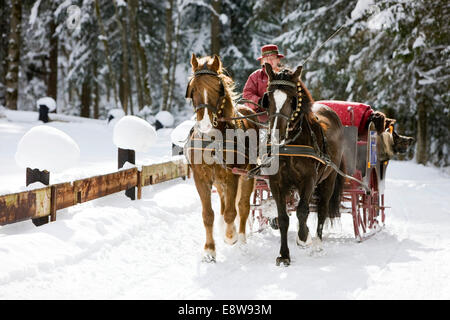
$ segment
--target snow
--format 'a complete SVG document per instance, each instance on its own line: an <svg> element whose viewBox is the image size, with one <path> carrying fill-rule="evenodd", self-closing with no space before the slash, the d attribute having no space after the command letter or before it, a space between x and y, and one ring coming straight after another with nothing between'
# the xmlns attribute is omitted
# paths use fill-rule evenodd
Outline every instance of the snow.
<svg viewBox="0 0 450 320"><path fill-rule="evenodd" d="M23 168L27 168L45 170L52 172L57 172L62 171L76 165L80 156L80 149L74 140L65 133L58 129L44 125L40 125L32 128L21 138L17 147L17 151L15 157L17 164Z"/></svg>
<svg viewBox="0 0 450 320"><path fill-rule="evenodd" d="M117 6L119 7L123 6L126 7L127 5L125 1L123 0L116 0L117 2Z"/></svg>
<svg viewBox="0 0 450 320"><path fill-rule="evenodd" d="M29 20L29 24L32 25L35 23L37 15L38 15L38 11L40 4L41 0L39 0L34 3L32 8L31 11Z"/></svg>
<svg viewBox="0 0 450 320"><path fill-rule="evenodd" d="M172 114L170 112L166 111L159 111L155 116L155 120L157 120L165 127L172 127L174 123L174 118Z"/></svg>
<svg viewBox="0 0 450 320"><path fill-rule="evenodd" d="M49 110L49 112L56 110L56 103L54 99L50 97L45 97L38 99L36 105L37 109L39 109L41 105L42 105L46 106Z"/></svg>
<svg viewBox="0 0 450 320"><path fill-rule="evenodd" d="M125 114L124 110L121 108L116 108L108 111L108 115L107 118L109 118L109 116L113 116L113 117L118 119L123 117Z"/></svg>
<svg viewBox="0 0 450 320"><path fill-rule="evenodd" d="M394 21L395 21L394 16L391 10L387 9L386 10L375 12L371 17L368 22L368 25L369 29L376 30L380 30L384 28L391 26ZM402 19L403 18L399 16L398 19ZM401 15L398 11L397 15Z"/></svg>
<svg viewBox="0 0 450 320"><path fill-rule="evenodd" d="M154 143L156 139L156 132L154 128L146 121L138 117L134 116L124 116L114 125L113 142L118 148L127 149L143 152L146 152Z"/></svg>
<svg viewBox="0 0 450 320"><path fill-rule="evenodd" d="M10 121L13 122L34 122L38 121L39 116L37 112L27 111L14 111L7 109L4 112L5 117Z"/></svg>
<svg viewBox="0 0 450 320"><path fill-rule="evenodd" d="M38 227L27 221L0 227L0 261L7 261L0 265L0 299L281 299L450 299L450 218L450 176L442 170L409 162L391 161L387 171L386 191L387 216L385 228L363 243L355 243L350 215L342 215L340 227L324 230L323 252L318 253L310 249L300 249L295 243L297 220L295 214L291 215L288 237L292 263L289 267L275 267L275 258L279 253L280 233L269 228L260 233L248 233L247 244L230 246L223 242L223 222L220 216L220 203L217 193L212 193L212 206L215 212L214 236L217 248L217 264L201 263L205 237L200 202L193 179L179 179L143 188L142 200L131 201L122 192L57 211L57 221ZM81 153L80 163L72 172L54 177L61 183L82 175L86 177L117 170L116 149L112 143L112 133L104 124L91 122L67 123L53 122L49 124L69 134L80 145ZM24 184L24 172L13 162L16 143L25 132L40 123L12 122L0 118L0 190ZM136 153L136 164L167 161L171 152L171 129L160 129L150 153ZM311 213L308 223L314 235L316 217Z"/></svg>
<svg viewBox="0 0 450 320"><path fill-rule="evenodd" d="M178 146L183 147L184 147L185 143L190 131L195 124L195 120L185 120L185 121L181 123L176 127L174 129L171 134L171 139L172 143Z"/></svg>
<svg viewBox="0 0 450 320"><path fill-rule="evenodd" d="M358 0L357 4L356 4L354 9L351 13L351 18L352 20L356 20L362 17L368 10L372 8L374 4L374 0Z"/></svg>
<svg viewBox="0 0 450 320"><path fill-rule="evenodd" d="M420 35L421 36L417 37L413 44L413 49L420 47L425 46L425 40L424 36Z"/></svg>

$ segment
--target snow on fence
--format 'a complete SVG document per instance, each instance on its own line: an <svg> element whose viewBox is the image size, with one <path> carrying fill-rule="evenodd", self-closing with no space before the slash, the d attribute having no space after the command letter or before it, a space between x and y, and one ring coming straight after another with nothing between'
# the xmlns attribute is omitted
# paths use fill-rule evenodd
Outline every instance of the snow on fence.
<svg viewBox="0 0 450 320"><path fill-rule="evenodd" d="M180 177L184 179L189 176L189 169L187 163L182 159L178 160L144 166L139 171L136 167L108 174L91 177L71 182L55 184L38 189L0 196L0 226L30 219L36 219L49 217L51 221L55 221L57 210L63 209L74 205L106 196L115 193L135 187L137 187L137 198L141 199L142 191L142 187L163 182Z"/></svg>

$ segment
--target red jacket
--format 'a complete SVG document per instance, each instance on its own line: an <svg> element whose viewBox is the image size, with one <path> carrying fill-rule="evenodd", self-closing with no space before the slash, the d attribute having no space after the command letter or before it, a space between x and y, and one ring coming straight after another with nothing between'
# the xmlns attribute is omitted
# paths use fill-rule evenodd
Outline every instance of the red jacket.
<svg viewBox="0 0 450 320"><path fill-rule="evenodd" d="M255 71L250 75L244 87L243 92L243 98L250 100L256 103L262 98L267 89L268 77L263 67ZM250 103L245 104L256 112L261 112L265 110L258 109L258 107ZM269 116L265 115L263 116L259 116L258 119L261 122L266 122Z"/></svg>

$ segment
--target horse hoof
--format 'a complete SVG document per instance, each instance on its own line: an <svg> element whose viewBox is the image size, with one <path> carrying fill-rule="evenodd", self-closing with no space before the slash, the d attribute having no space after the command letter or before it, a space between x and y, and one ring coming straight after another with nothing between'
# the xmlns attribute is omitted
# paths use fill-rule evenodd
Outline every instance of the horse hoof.
<svg viewBox="0 0 450 320"><path fill-rule="evenodd" d="M313 241L313 245L314 251L319 252L324 251L322 241L320 238L315 238Z"/></svg>
<svg viewBox="0 0 450 320"><path fill-rule="evenodd" d="M216 255L214 251L208 251L210 250L206 251L205 252L202 261L202 262L211 263L215 263L216 261Z"/></svg>
<svg viewBox="0 0 450 320"><path fill-rule="evenodd" d="M225 235L224 242L230 245L234 245L238 240L238 239L237 235L234 235L234 236L230 238L226 236Z"/></svg>
<svg viewBox="0 0 450 320"><path fill-rule="evenodd" d="M312 243L312 239L310 234L308 231L308 235L306 241L301 241L297 233L297 237L296 240L297 245L301 247L301 248L305 248L309 247Z"/></svg>
<svg viewBox="0 0 450 320"><path fill-rule="evenodd" d="M277 257L276 260L276 266L280 266L281 264L282 262L284 266L289 266L290 264L290 260L289 256L288 258Z"/></svg>
<svg viewBox="0 0 450 320"><path fill-rule="evenodd" d="M238 241L240 245L242 245L246 244L246 238L245 234L239 233L238 237Z"/></svg>
<svg viewBox="0 0 450 320"><path fill-rule="evenodd" d="M270 225L273 230L277 230L279 229L278 218L276 217L269 220Z"/></svg>

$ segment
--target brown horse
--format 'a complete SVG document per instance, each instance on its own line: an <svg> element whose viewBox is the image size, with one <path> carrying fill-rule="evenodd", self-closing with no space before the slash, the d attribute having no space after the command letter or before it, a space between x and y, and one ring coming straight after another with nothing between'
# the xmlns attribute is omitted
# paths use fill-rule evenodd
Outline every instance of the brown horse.
<svg viewBox="0 0 450 320"><path fill-rule="evenodd" d="M282 146L289 145L312 146L318 155L326 155L339 168L343 171L343 126L336 113L324 105L312 111L313 98L303 83L300 79L301 66L293 72L286 69L278 73L274 73L271 66L266 63L265 68L269 78L268 90L263 98L262 105L269 113L269 134L271 143ZM317 235L320 243L322 236L323 225L327 217L333 218L335 213L338 212L343 184L343 178L337 175L336 171L313 157L301 156L279 156L279 170L277 174L269 176L270 188L277 205L278 220L281 236L280 256L276 258L276 264L290 265L290 257L287 238L287 233L289 225L289 217L286 210L286 195L293 189L297 191L300 197L296 212L299 223L297 239L297 245L304 246L313 243L306 223L308 218L310 201L315 191L318 198L318 216ZM275 133L278 129L279 136Z"/></svg>
<svg viewBox="0 0 450 320"><path fill-rule="evenodd" d="M215 186L220 197L220 211L226 224L225 243L232 244L238 241L245 243L246 239L246 223L250 208L250 196L253 190L254 180L233 174L230 165L208 161L204 158L199 162L192 161L195 157L195 151L192 147L186 153L198 193L201 199L203 220L206 232L206 242L204 246L204 261L215 262L216 250L213 235L214 212L211 205L211 198L212 186ZM218 56L198 58L192 53L191 63L193 75L189 81L186 92L186 97L192 100L196 115L196 124L191 135L190 139L215 135L219 132L223 138L226 130L243 129L241 130L258 129L255 125L245 119L233 120L238 111L245 116L254 113L251 109L244 106L239 106L235 109L233 101L237 96L234 92L234 84L231 78L224 74L221 61ZM237 208L240 216L239 235L237 234L234 222L237 214ZM248 163L232 165L242 169L248 169L252 166Z"/></svg>
<svg viewBox="0 0 450 320"><path fill-rule="evenodd" d="M394 155L403 154L407 152L409 146L410 146L415 142L414 138L398 134L394 129L393 126L396 121L397 120L388 118L382 113L378 111L381 115L382 120L384 116L384 120L379 126L374 122L378 133L377 138L377 157L380 162L386 161L392 159ZM381 130L378 128L382 128Z"/></svg>

